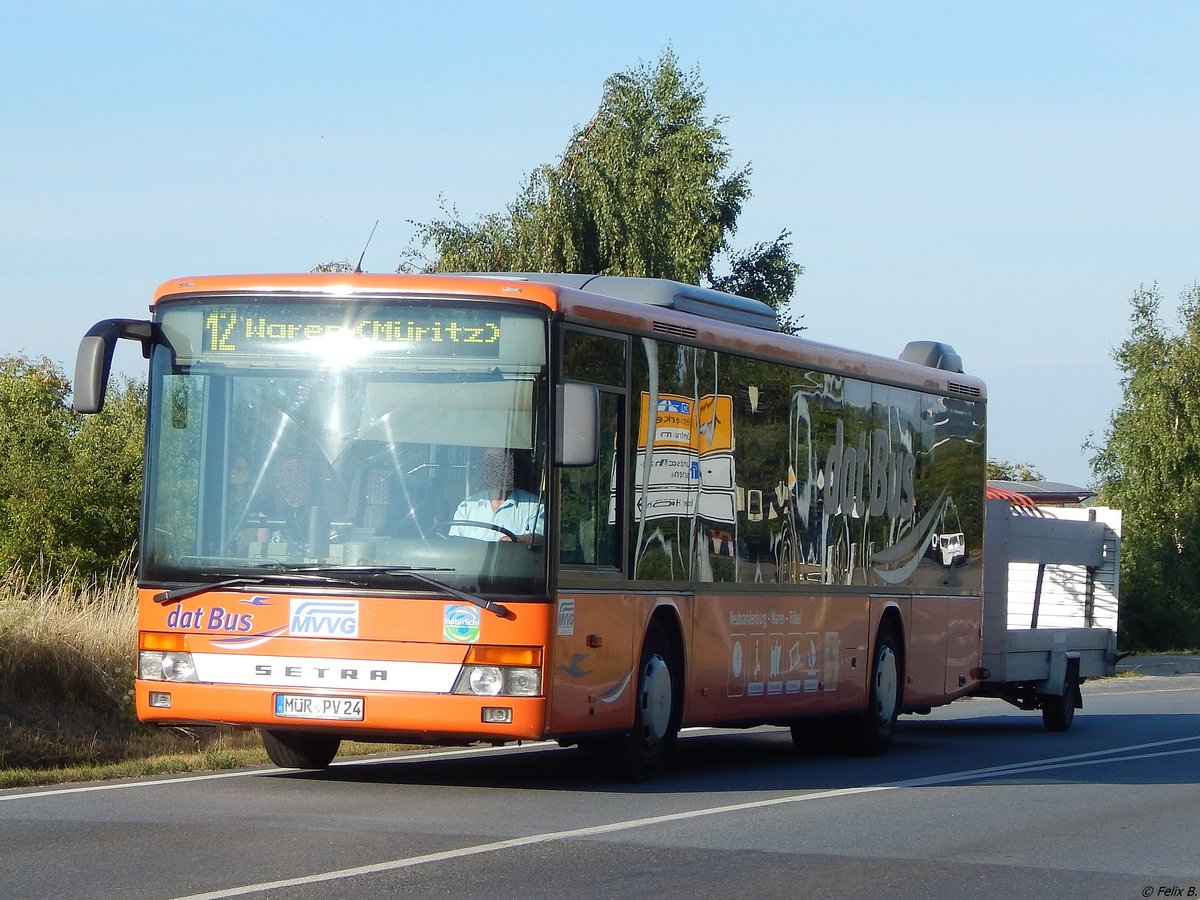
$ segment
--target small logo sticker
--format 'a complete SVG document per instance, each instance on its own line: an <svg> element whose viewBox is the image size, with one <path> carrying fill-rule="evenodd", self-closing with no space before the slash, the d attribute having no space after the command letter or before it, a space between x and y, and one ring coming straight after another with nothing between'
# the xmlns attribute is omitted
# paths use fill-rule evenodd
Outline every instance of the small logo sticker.
<svg viewBox="0 0 1200 900"><path fill-rule="evenodd" d="M290 602L290 611L291 615L289 633L293 636L308 636L346 638L354 638L358 636L359 610L358 601L318 600L310 600L294 597Z"/></svg>
<svg viewBox="0 0 1200 900"><path fill-rule="evenodd" d="M455 606L444 607L444 637L448 640L456 642L474 642L478 641L480 634L481 612L479 608L472 606Z"/></svg>
<svg viewBox="0 0 1200 900"><path fill-rule="evenodd" d="M574 636L575 607L575 600L571 598L559 598L557 614L557 636Z"/></svg>

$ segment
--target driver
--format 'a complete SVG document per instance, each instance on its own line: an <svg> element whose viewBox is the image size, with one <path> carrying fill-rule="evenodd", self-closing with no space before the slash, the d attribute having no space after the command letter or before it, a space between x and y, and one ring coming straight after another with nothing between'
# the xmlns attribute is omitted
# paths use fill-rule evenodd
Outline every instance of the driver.
<svg viewBox="0 0 1200 900"><path fill-rule="evenodd" d="M454 515L455 524L450 527L449 534L487 541L540 541L544 532L544 508L538 497L527 491L514 488L514 459L512 451L494 448L483 452L478 465L478 483L481 490L460 503ZM479 523L486 527L474 527L466 523ZM491 525L503 531L487 527Z"/></svg>

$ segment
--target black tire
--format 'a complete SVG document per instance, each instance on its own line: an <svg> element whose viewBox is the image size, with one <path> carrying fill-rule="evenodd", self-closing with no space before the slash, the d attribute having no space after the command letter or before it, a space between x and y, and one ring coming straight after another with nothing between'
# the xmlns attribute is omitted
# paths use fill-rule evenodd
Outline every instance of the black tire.
<svg viewBox="0 0 1200 900"><path fill-rule="evenodd" d="M262 730L261 734L265 750L272 763L281 768L314 769L326 769L337 754L341 741L340 737L328 734Z"/></svg>
<svg viewBox="0 0 1200 900"><path fill-rule="evenodd" d="M615 738L611 745L614 774L623 780L633 782L645 781L655 776L673 749L680 725L682 686L682 668L664 627L652 622L645 639L639 665L635 701L634 726L630 731Z"/></svg>
<svg viewBox="0 0 1200 900"><path fill-rule="evenodd" d="M892 743L897 719L901 708L904 671L902 651L899 636L891 621L883 620L876 636L868 694L868 705L866 711L850 720L850 749L860 755L877 756L885 754Z"/></svg>
<svg viewBox="0 0 1200 900"><path fill-rule="evenodd" d="M1044 727L1050 732L1066 732L1071 728L1074 718L1079 689L1077 680L1068 669L1064 679L1063 689L1061 695L1040 694L1042 716Z"/></svg>

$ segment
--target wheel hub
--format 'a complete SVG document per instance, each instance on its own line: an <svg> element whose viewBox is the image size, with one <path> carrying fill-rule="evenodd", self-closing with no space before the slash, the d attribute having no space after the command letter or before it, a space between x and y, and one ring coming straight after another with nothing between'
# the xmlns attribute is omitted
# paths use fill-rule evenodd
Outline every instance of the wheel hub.
<svg viewBox="0 0 1200 900"><path fill-rule="evenodd" d="M669 667L661 657L655 655L647 664L644 675L642 699L643 714L642 723L645 736L652 741L659 741L668 733L672 703L672 687Z"/></svg>
<svg viewBox="0 0 1200 900"><path fill-rule="evenodd" d="M883 647L879 655L876 679L876 714L880 723L885 725L889 723L895 714L898 695L898 668L896 655L890 647Z"/></svg>

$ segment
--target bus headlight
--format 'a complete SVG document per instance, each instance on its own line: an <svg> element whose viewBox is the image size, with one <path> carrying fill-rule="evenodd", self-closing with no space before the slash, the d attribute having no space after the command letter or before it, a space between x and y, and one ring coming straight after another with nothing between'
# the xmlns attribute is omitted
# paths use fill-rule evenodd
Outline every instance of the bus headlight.
<svg viewBox="0 0 1200 900"><path fill-rule="evenodd" d="M542 649L537 647L494 645L473 645L467 651L462 668L452 693L479 696L538 696L541 691L541 677Z"/></svg>
<svg viewBox="0 0 1200 900"><path fill-rule="evenodd" d="M514 667L506 669L506 694L514 696L536 696L540 691L540 670L533 668L521 668Z"/></svg>
<svg viewBox="0 0 1200 900"><path fill-rule="evenodd" d="M179 651L144 651L139 652L139 677L146 680L181 682L190 682L194 683L199 681L194 662L190 653Z"/></svg>
<svg viewBox="0 0 1200 900"><path fill-rule="evenodd" d="M535 668L487 665L464 665L453 689L453 693L481 696L537 696L540 692L540 669Z"/></svg>
<svg viewBox="0 0 1200 900"><path fill-rule="evenodd" d="M467 669L467 678L471 693L479 695L491 696L500 694L503 686L503 680L500 668L493 666L475 666Z"/></svg>

